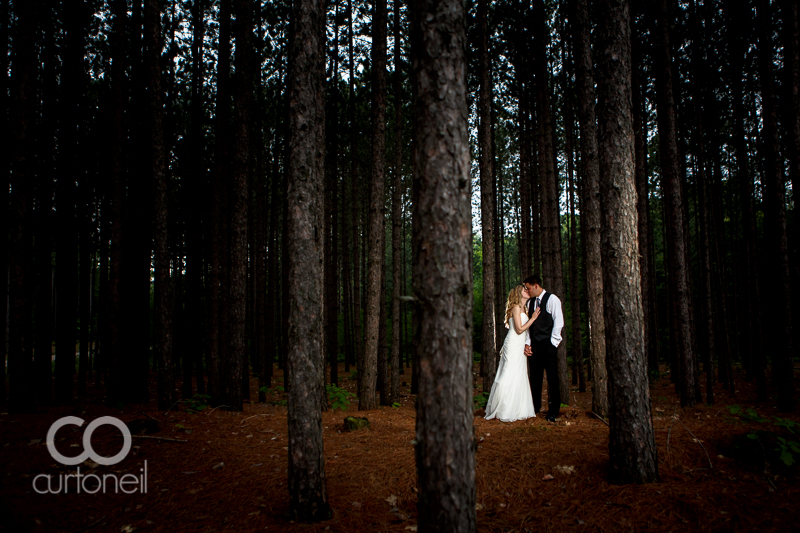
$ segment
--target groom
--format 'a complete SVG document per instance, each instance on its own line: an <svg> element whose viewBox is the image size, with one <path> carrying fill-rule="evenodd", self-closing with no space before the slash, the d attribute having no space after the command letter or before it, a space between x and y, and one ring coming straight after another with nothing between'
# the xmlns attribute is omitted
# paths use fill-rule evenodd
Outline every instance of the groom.
<svg viewBox="0 0 800 533"><path fill-rule="evenodd" d="M554 423L559 413L561 401L557 365L557 348L562 339L561 334L564 322L561 303L558 297L542 289L542 280L537 274L524 279L523 284L531 297L528 302L530 316L537 308L541 308L539 317L527 331L525 353L528 358L529 379L535 412L539 413L541 408L543 371L547 372L549 409L546 420Z"/></svg>

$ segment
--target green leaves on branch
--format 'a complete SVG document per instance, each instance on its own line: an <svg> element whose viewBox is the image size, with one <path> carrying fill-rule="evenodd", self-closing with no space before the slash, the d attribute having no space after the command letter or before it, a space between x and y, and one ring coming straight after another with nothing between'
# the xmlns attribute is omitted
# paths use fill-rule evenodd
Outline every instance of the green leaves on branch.
<svg viewBox="0 0 800 533"><path fill-rule="evenodd" d="M791 466L798 462L794 454L800 455L800 443L793 440L788 440L782 436L773 431L760 429L747 435L748 439L760 441L763 447L763 442L773 440L777 446L774 450L779 453L780 460L787 466ZM770 420L761 416L752 408L743 408L738 405L727 406L731 414L747 422L762 424L770 422ZM792 420L779 417L773 417L772 422L773 427L779 428L783 429L792 435L796 435L800 429L800 424Z"/></svg>
<svg viewBox="0 0 800 533"><path fill-rule="evenodd" d="M355 395L335 385L329 384L326 386L326 390L331 407L331 409L338 409L345 410L350 404L350 398L355 398Z"/></svg>

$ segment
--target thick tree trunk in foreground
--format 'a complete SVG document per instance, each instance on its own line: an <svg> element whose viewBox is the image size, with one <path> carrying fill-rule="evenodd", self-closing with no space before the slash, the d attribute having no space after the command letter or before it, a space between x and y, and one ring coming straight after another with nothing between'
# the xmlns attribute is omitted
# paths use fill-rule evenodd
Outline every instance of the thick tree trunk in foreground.
<svg viewBox="0 0 800 533"><path fill-rule="evenodd" d="M325 125L324 112L325 71L325 5L319 0L294 0L292 7L292 30L289 47L288 99L289 135L288 160L288 199L287 244L288 276L287 295L289 304L287 370L289 382L288 397L288 435L290 514L294 520L310 521L327 519L330 514L327 498L322 432L322 397L317 391L324 377L323 329L321 288L324 284L323 259L323 205Z"/></svg>
<svg viewBox="0 0 800 533"><path fill-rule="evenodd" d="M359 367L359 375L362 385L359 397L359 410L369 410L378 408L376 389L378 374L379 323L383 298L381 279L384 251L384 205L385 128L386 88L386 53L387 11L386 0L374 0L372 36L372 65L373 69L372 92L372 152L371 179L367 249L368 257L366 294L367 300L365 312L365 344L363 368Z"/></svg>
<svg viewBox="0 0 800 533"><path fill-rule="evenodd" d="M765 339L772 355L773 376L778 392L778 409L784 412L794 410L793 385L793 362L790 277L789 268L784 176L780 164L780 146L773 76L773 48L769 0L760 0L757 5L759 79L761 87L763 128L761 133L765 167L764 188L766 251L768 258L767 284L771 298L768 298L767 315L772 319L767 321L774 325Z"/></svg>
<svg viewBox="0 0 800 533"><path fill-rule="evenodd" d="M629 7L628 0L603 0L600 4L598 32L598 126L602 220L602 242L603 278L605 291L604 314L606 328L610 433L609 438L609 479L613 484L658 482L657 455L652 422L644 346L644 330L638 253L635 173L631 102L631 69Z"/></svg>
<svg viewBox="0 0 800 533"><path fill-rule="evenodd" d="M583 174L580 199L581 219L585 221L585 232L581 235L586 257L586 274L591 354L590 358L592 383L592 411L601 416L606 416L608 412L605 329L603 313L603 278L601 266L599 187L599 170L595 113L595 99L593 69L590 41L590 27L588 9L588 0L571 0L573 12L573 37L578 93L578 115L580 127L580 143Z"/></svg>
<svg viewBox="0 0 800 533"><path fill-rule="evenodd" d="M411 5L412 67L415 119L413 218L413 293L416 301L414 349L418 358L419 385L416 426L416 457L419 492L417 506L419 531L458 531L464 533L476 530L476 503L472 392L472 303L470 177L465 49L466 45L464 4L456 0L414 0Z"/></svg>
<svg viewBox="0 0 800 533"><path fill-rule="evenodd" d="M657 40L655 48L658 125L661 152L662 184L665 207L665 224L667 231L667 248L670 282L671 313L674 326L670 334L675 338L672 345L678 352L674 356L678 364L678 369L673 368L673 372L679 371L679 386L682 406L692 406L696 403L694 357L692 347L692 336L690 300L692 296L689 289L690 275L686 251L688 244L685 239L683 196L682 191L676 110L673 91L672 68L669 25L671 21L667 7L667 0L659 0L657 7L658 24L656 34Z"/></svg>
<svg viewBox="0 0 800 533"><path fill-rule="evenodd" d="M483 391L490 391L495 378L497 367L495 316L495 276L494 215L495 211L492 185L494 164L492 149L491 108L492 94L488 43L489 39L488 20L488 0L479 0L478 11L480 38L480 69L479 74L480 84L478 108L479 112L480 178L481 200L481 221L483 284L482 359L484 363L484 376Z"/></svg>
<svg viewBox="0 0 800 533"><path fill-rule="evenodd" d="M164 140L162 123L163 117L161 85L160 53L162 48L161 25L157 0L145 0L145 65L148 78L148 93L147 109L148 131L151 142L150 162L154 193L155 233L154 241L155 269L154 304L155 321L154 356L158 364L158 410L166 410L171 408L175 401L175 386L172 350L173 333L171 321L170 276L170 265L167 230L167 198L168 192Z"/></svg>

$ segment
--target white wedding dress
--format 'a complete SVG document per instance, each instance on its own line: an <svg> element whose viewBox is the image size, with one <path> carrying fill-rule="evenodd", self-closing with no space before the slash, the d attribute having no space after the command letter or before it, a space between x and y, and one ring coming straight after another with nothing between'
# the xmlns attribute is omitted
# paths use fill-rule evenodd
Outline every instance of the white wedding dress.
<svg viewBox="0 0 800 533"><path fill-rule="evenodd" d="M524 353L526 333L517 334L513 324L513 317L509 317L509 330L500 353L500 359L495 381L491 389L489 398L487 402L485 419L491 419L496 418L505 422L511 422L535 417L534 409L528 377L527 358ZM525 313L521 313L521 320L526 323L528 319Z"/></svg>

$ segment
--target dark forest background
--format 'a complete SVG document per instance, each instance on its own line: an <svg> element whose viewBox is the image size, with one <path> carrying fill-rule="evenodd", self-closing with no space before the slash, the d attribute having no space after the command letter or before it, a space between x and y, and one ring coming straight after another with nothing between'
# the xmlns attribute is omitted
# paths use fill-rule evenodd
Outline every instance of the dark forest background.
<svg viewBox="0 0 800 533"><path fill-rule="evenodd" d="M213 0L0 1L2 171L4 175L0 269L9 275L1 286L7 376L2 396L18 412L72 401L93 386L105 389L109 404L148 402L148 372L158 372L158 404L167 410L177 399L209 394L212 403L241 410L253 374L265 390L276 386L271 371L286 364L289 272L287 259L288 175L287 81L291 7L288 1ZM760 400L775 396L781 409L791 410L800 276L793 184L800 176L800 67L797 1L659 0L636 5L631 13L632 91L644 347L650 379L672 379L683 405L714 401L714 392L735 395L737 380L756 381ZM597 139L593 47L597 22L592 1L467 2L468 104L472 156L474 348L488 392L505 330L501 322L508 291L530 273L542 273L545 287L562 298L566 320L559 364L563 403L568 403L570 386L605 382ZM359 371L361 409L393 403L400 373L413 380L411 264L412 96L407 6L398 0L376 17L372 4L357 0L327 2L324 217L324 284L312 287L320 296L329 382L336 385L340 362L346 372ZM609 412L604 386L593 386L593 410L602 416Z"/></svg>

